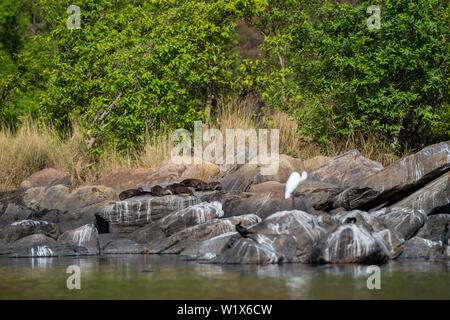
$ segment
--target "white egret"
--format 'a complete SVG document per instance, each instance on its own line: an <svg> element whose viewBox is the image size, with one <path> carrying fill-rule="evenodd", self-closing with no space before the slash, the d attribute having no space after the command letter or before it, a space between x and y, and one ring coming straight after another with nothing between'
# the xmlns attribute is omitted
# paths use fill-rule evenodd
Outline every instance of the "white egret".
<svg viewBox="0 0 450 320"><path fill-rule="evenodd" d="M294 171L295 172L292 172L287 181L285 187L285 199L287 199L292 196L292 207L293 211L295 208L295 204L294 193L296 189L300 183L307 179L307 175L308 176L306 171L303 171L301 177L298 172Z"/></svg>

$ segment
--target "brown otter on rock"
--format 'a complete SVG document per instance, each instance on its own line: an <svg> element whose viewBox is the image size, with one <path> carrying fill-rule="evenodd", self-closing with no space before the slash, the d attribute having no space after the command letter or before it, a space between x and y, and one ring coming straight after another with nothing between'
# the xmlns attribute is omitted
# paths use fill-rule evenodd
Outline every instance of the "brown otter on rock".
<svg viewBox="0 0 450 320"><path fill-rule="evenodd" d="M146 191L145 191L140 187L137 189L130 189L123 191L119 194L119 199L122 201L127 199L130 198L146 194L150 194L150 192Z"/></svg>
<svg viewBox="0 0 450 320"><path fill-rule="evenodd" d="M169 195L173 194L172 191L167 188L162 187L158 185L154 185L156 186L153 186L150 193L154 196L162 196Z"/></svg>
<svg viewBox="0 0 450 320"><path fill-rule="evenodd" d="M213 182L207 183L199 179L191 178L182 181L180 184L185 186L194 188L197 191L208 191L219 190L222 188L221 183L217 181Z"/></svg>
<svg viewBox="0 0 450 320"><path fill-rule="evenodd" d="M194 195L192 191L187 187L178 183L174 183L174 184L167 186L167 189L172 190L170 191L174 194L181 195L193 196Z"/></svg>
<svg viewBox="0 0 450 320"><path fill-rule="evenodd" d="M203 191L206 186L206 183L200 179L190 178L182 181L180 184L186 187L191 187L195 189L197 191Z"/></svg>

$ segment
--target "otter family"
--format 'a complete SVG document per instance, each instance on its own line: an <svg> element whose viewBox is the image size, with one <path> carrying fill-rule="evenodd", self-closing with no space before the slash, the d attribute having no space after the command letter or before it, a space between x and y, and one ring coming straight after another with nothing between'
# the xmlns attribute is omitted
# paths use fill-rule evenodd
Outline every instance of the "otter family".
<svg viewBox="0 0 450 320"><path fill-rule="evenodd" d="M119 195L119 200L125 200L134 197L142 195L149 194L153 196L177 195L186 196L194 196L192 189L196 191L208 191L221 190L222 186L220 182L215 181L208 183L203 181L199 179L190 178L184 180L179 183L174 183L169 185L165 187L158 185L153 186L150 191L144 191L142 187L135 189L131 189L123 191Z"/></svg>

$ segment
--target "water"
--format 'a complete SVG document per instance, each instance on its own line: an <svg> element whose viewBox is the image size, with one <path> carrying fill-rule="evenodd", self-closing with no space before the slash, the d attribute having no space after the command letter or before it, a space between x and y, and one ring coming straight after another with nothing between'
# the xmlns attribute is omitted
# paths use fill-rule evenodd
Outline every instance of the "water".
<svg viewBox="0 0 450 320"><path fill-rule="evenodd" d="M365 265L345 265L313 266L298 264L259 266L239 265L214 265L180 261L178 256L138 255L114 255L97 257L35 258L0 258L0 299L450 299L450 262L445 263L418 261L393 261L381 267L381 290L369 290L366 285L368 276ZM69 290L66 286L67 279L70 275L66 271L68 265L79 265L81 269L81 290Z"/></svg>

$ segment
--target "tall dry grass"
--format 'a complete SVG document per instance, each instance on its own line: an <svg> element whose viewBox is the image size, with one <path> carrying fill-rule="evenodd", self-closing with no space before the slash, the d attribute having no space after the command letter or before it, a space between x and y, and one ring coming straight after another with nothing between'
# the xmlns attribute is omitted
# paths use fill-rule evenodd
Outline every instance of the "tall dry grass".
<svg viewBox="0 0 450 320"><path fill-rule="evenodd" d="M65 138L61 138L51 126L41 125L25 119L15 133L7 128L0 128L0 191L13 190L28 176L46 167L52 167L70 174L73 182L79 184L86 182L93 182L104 176L129 169L139 167L153 168L169 158L174 144L170 138L170 131L155 137L149 137L142 151L130 150L125 156L114 149L106 150L100 158L94 161L86 150L82 132L74 122L72 134ZM225 138L227 129L275 128L279 130L279 152L305 160L321 155L321 149L306 138L298 136L298 125L291 116L279 110L265 114L260 114L254 100L248 99L241 100L235 99L222 104L216 114L215 121L204 125L204 129L211 128L219 129ZM349 139L345 141L335 141L330 144L326 155L331 156L341 154L352 149L358 149L366 157L386 165L399 158L394 153L390 146L372 136L367 139L360 137Z"/></svg>

